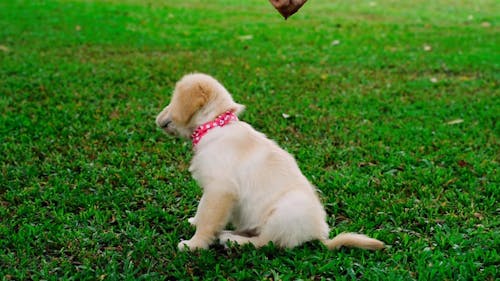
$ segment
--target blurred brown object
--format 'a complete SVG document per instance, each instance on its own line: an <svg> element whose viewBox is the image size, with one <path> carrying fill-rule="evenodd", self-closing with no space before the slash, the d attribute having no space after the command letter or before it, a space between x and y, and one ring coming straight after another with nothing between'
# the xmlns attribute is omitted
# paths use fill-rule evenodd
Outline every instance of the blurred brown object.
<svg viewBox="0 0 500 281"><path fill-rule="evenodd" d="M279 11L281 15L283 15L285 19L297 12L307 0L269 0L272 5Z"/></svg>

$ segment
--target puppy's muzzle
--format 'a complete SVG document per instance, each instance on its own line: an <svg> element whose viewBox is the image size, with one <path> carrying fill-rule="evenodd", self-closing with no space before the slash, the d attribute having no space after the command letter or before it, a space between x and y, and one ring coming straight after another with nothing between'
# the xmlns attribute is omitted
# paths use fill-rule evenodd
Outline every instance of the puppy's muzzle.
<svg viewBox="0 0 500 281"><path fill-rule="evenodd" d="M172 123L172 120L166 120L162 121L162 122L158 124L162 129L167 129L170 124Z"/></svg>
<svg viewBox="0 0 500 281"><path fill-rule="evenodd" d="M167 133L171 135L176 135L175 126L173 122L172 119L168 118L169 117L164 118L164 119L159 116L156 121L157 126L159 127Z"/></svg>

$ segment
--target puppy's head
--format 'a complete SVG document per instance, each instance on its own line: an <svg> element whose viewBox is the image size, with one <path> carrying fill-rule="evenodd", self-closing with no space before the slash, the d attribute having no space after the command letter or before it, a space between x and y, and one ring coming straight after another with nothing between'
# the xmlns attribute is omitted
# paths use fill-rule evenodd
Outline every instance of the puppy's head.
<svg viewBox="0 0 500 281"><path fill-rule="evenodd" d="M190 137L194 130L199 126L214 119L219 115L229 110L234 112L237 116L245 107L234 102L230 94L219 82L209 75L198 73L186 75L180 80L176 84L170 104L165 107L159 114L156 119L156 124L169 134L179 135L185 137Z"/></svg>

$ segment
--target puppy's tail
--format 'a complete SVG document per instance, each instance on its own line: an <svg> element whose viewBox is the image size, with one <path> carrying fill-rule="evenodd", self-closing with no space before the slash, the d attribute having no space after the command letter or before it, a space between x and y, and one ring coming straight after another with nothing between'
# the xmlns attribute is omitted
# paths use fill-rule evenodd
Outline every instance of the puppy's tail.
<svg viewBox="0 0 500 281"><path fill-rule="evenodd" d="M377 250L385 248L384 243L376 239L368 237L366 235L354 233L342 233L330 240L323 240L322 243L327 246L330 250L338 249L342 247L353 247L365 249L370 250Z"/></svg>

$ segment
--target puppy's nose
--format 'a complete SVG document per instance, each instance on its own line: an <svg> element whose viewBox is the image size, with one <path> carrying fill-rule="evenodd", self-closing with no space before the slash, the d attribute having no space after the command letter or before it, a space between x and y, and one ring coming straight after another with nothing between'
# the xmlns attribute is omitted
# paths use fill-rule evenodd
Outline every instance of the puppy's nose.
<svg viewBox="0 0 500 281"><path fill-rule="evenodd" d="M156 122L157 126L161 127L162 128L167 128L172 121L171 119L161 114L156 118Z"/></svg>
<svg viewBox="0 0 500 281"><path fill-rule="evenodd" d="M167 128L172 121L169 115L169 106L167 106L157 115L156 120L156 125L162 128Z"/></svg>
<svg viewBox="0 0 500 281"><path fill-rule="evenodd" d="M165 128L167 128L172 121L167 119L168 120L161 121L163 122L159 124L160 127L164 129Z"/></svg>

